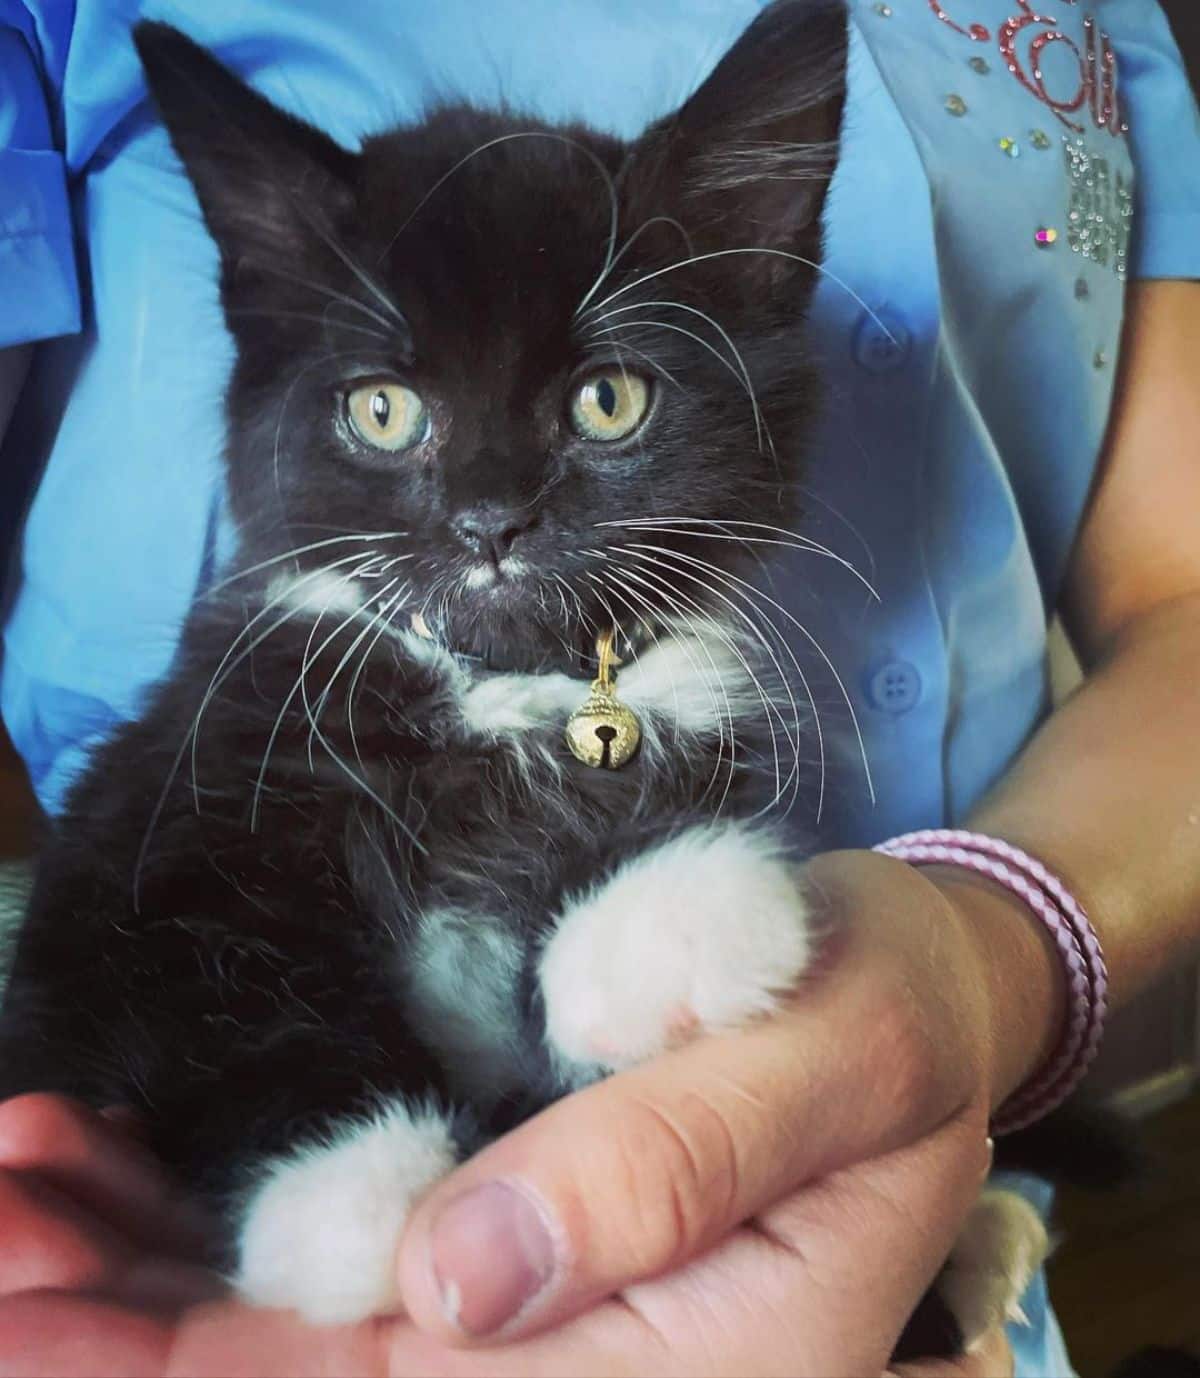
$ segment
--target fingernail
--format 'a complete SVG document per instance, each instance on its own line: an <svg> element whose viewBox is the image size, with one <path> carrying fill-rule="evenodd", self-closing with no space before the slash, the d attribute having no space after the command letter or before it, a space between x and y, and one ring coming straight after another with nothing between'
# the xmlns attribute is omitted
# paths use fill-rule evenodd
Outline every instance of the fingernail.
<svg viewBox="0 0 1200 1378"><path fill-rule="evenodd" d="M490 1182L451 1201L433 1221L430 1238L431 1265L446 1316L458 1329L472 1336L486 1336L500 1329L548 1287L556 1272L559 1254L555 1241L555 1231L546 1212L520 1188L505 1182Z"/></svg>

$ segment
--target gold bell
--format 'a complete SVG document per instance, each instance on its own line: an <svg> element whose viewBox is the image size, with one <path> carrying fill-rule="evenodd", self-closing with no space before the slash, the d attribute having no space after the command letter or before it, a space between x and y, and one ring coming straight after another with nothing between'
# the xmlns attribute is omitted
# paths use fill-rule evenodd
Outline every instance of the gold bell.
<svg viewBox="0 0 1200 1378"><path fill-rule="evenodd" d="M616 698L612 670L612 632L602 633L597 643L600 661L599 674L592 684L587 699L570 715L565 728L566 742L575 758L593 768L616 770L627 764L636 753L641 737L640 725L635 714Z"/></svg>

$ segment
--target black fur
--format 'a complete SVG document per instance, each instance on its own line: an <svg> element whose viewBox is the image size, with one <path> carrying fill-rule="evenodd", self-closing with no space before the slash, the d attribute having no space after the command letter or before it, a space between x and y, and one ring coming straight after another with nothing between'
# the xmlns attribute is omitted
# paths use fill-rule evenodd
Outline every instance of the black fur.
<svg viewBox="0 0 1200 1378"><path fill-rule="evenodd" d="M0 1025L0 1096L39 1088L136 1106L148 1119L153 1147L197 1192L227 1202L264 1159L384 1095L406 1094L452 1105L464 1154L565 1090L546 1056L531 964L555 906L629 856L712 812L716 735L610 775L575 763L554 728L533 761L466 732L454 705L452 668L430 666L419 645L339 612L285 619L268 610L272 577L396 558L412 593L391 621L420 608L469 669L589 669L595 625L611 620L587 547L625 548L645 533L595 524L661 515L786 520L814 395L800 324L811 287L819 251L819 214L838 138L847 21L839 7L795 1L767 9L690 103L629 147L583 128L555 130L509 113L452 107L348 151L270 105L173 28L143 23L135 35L150 86L221 253L221 298L238 355L228 394L228 476L242 575L196 603L173 668L140 717L100 750L72 795L43 859ZM480 916L522 942L521 1065L472 1104L455 1095L436 1033L417 1036L404 993L416 915L442 907ZM652 377L652 416L630 440L602 446L576 438L563 415L571 381L612 362ZM400 379L426 397L432 435L402 456L368 450L347 426L344 395L361 380ZM514 551L537 575L468 592L457 580L479 560L463 521L506 521L520 516ZM746 816L768 796L768 725L745 728L725 817ZM642 584L637 605L610 588L606 597L629 618L710 599L677 561L666 585ZM740 545L662 533L657 544L737 570ZM603 320L574 313L607 262L611 268L592 303L630 286L612 305L651 303ZM783 253L715 256L679 269L678 260L764 244ZM782 145L795 148L799 181L780 180ZM745 176L759 149L771 149L772 177ZM580 601L559 603L549 575L564 578Z"/></svg>

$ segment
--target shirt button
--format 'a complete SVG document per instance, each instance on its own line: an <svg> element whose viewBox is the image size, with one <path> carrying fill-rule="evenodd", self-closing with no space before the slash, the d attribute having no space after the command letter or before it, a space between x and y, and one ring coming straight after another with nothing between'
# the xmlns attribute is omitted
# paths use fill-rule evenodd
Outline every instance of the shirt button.
<svg viewBox="0 0 1200 1378"><path fill-rule="evenodd" d="M885 662L868 675L866 686L867 697L872 707L894 716L902 715L915 707L920 700L922 692L922 680L918 669L910 662L898 659Z"/></svg>
<svg viewBox="0 0 1200 1378"><path fill-rule="evenodd" d="M869 373L881 375L897 371L907 363L912 349L912 333L898 315L884 310L873 314L864 312L860 317L854 333L852 351L856 363Z"/></svg>

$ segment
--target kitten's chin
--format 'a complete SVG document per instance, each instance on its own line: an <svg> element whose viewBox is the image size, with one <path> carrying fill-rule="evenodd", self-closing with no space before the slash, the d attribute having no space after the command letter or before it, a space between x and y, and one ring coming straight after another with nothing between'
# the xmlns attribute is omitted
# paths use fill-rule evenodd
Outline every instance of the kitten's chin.
<svg viewBox="0 0 1200 1378"><path fill-rule="evenodd" d="M580 626L548 625L544 608L533 598L503 598L501 588L467 597L459 608L448 608L437 626L414 629L427 632L457 655L480 663L482 667L495 672L534 674L556 671L579 676L586 675L594 661L593 635Z"/></svg>

